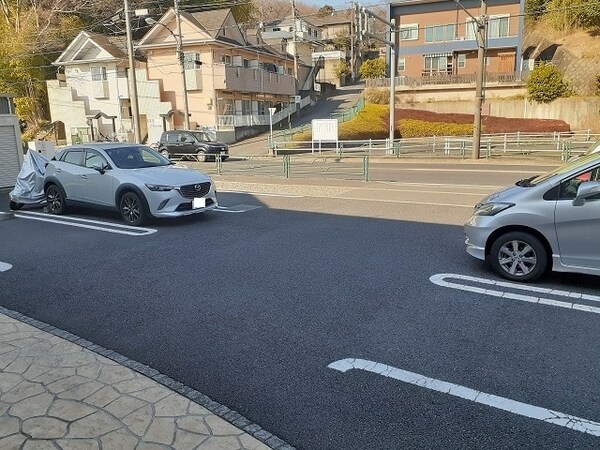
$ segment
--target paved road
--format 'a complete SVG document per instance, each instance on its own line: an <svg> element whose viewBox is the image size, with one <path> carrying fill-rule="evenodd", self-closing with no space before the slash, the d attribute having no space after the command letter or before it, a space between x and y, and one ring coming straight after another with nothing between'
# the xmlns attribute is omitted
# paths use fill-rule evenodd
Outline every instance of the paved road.
<svg viewBox="0 0 600 450"><path fill-rule="evenodd" d="M300 449L475 448L597 448L599 437L523 416L532 406L520 406L512 413L498 407L515 401L567 414L599 423L600 384L600 348L594 342L600 331L598 314L497 297L432 283L430 277L437 274L467 275L496 280L483 265L465 254L461 224L471 212L455 195L438 204L421 204L405 191L398 194L408 202L381 199L378 193L360 198L358 182L301 181L281 197L263 180L218 180L225 210L183 220L153 223L154 234L131 236L25 219L0 222L1 259L15 266L2 275L2 305L71 332L151 366L229 406ZM598 277L554 275L538 286L595 295L600 286ZM453 393L477 391L470 400L434 390L441 380L456 384ZM472 189L460 174L452 184L436 188L469 194ZM84 214L84 218L118 223L114 214ZM514 180L514 173L495 173L500 185ZM402 369L416 374L416 385L402 381ZM472 174L481 186L489 185L490 173ZM454 279L455 284L474 287L481 282ZM378 362L381 366L347 362L347 358ZM495 290L522 291L494 285ZM501 403L485 394L503 397ZM563 423L582 424L576 418Z"/></svg>

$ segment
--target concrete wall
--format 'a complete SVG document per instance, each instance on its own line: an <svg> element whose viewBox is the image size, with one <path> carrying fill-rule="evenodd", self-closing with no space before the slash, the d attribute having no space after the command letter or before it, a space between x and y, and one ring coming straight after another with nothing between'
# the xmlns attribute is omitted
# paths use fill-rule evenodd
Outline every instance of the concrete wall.
<svg viewBox="0 0 600 450"><path fill-rule="evenodd" d="M397 97L400 102L407 103L421 103L435 102L436 104L447 102L454 104L461 101L465 102L474 101L475 95L475 90L473 85L465 85L461 87L454 85L445 89L441 86L416 88L411 88L407 86L402 86L397 89ZM521 96L525 96L527 92L525 88L520 84L516 85L504 85L488 86L486 89L486 97L488 101L510 97Z"/></svg>
<svg viewBox="0 0 600 450"><path fill-rule="evenodd" d="M519 100L497 99L488 100L491 115L511 118L554 119L562 120L569 124L572 130L585 130L590 129L600 133L600 97L579 97L575 98L558 99L549 104L541 104L523 99ZM424 110L442 113L458 113L473 114L474 100L472 101L458 101L454 102L444 101L424 103L401 103L399 107ZM401 101L402 95L397 98Z"/></svg>

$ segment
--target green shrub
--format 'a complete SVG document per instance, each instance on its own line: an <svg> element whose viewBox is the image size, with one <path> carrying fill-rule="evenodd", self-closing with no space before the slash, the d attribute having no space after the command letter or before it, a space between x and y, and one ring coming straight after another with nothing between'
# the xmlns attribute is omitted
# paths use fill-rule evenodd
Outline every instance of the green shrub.
<svg viewBox="0 0 600 450"><path fill-rule="evenodd" d="M361 78L365 79L380 78L384 78L386 75L386 62L384 58L377 58L364 61L361 65L359 69L359 73Z"/></svg>
<svg viewBox="0 0 600 450"><path fill-rule="evenodd" d="M526 84L529 98L541 103L548 103L560 97L567 97L571 95L571 91L567 83L564 79L563 74L551 64L542 64L535 67L527 79Z"/></svg>
<svg viewBox="0 0 600 450"><path fill-rule="evenodd" d="M390 98L390 93L389 89L381 88L376 88L373 87L365 89L364 94L365 100L367 103L378 104L389 104Z"/></svg>
<svg viewBox="0 0 600 450"><path fill-rule="evenodd" d="M351 71L349 63L346 61L339 61L333 68L333 73L336 78L348 77L351 76Z"/></svg>

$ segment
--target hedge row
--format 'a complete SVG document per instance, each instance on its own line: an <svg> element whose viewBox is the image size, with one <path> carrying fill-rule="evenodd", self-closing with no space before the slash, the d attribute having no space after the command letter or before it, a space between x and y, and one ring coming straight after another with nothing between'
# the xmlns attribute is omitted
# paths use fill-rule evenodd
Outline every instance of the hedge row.
<svg viewBox="0 0 600 450"><path fill-rule="evenodd" d="M355 118L339 125L339 140L386 139L389 134L389 105L367 104L358 114ZM469 135L473 133L473 124L462 124L438 122L430 122L412 119L401 119L397 121L396 138L405 138L435 136L446 136ZM311 141L311 131L306 131L293 136L294 141Z"/></svg>

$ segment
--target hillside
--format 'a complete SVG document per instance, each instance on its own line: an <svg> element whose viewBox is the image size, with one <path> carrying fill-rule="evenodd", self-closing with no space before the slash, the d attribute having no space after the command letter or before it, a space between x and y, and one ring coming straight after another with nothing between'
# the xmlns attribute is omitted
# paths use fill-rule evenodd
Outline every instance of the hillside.
<svg viewBox="0 0 600 450"><path fill-rule="evenodd" d="M523 46L525 59L535 59L535 61L545 61L552 62L565 76L577 95L594 95L597 91L596 77L600 74L600 33L595 30L577 30L568 34L558 32L544 25L540 25L528 28L525 33Z"/></svg>

